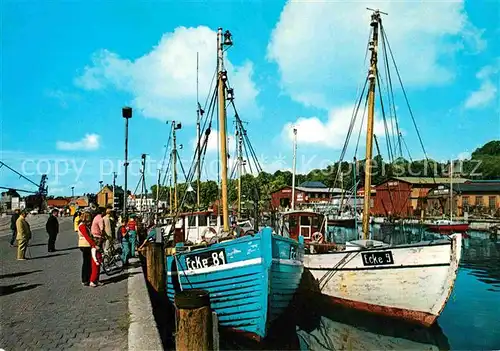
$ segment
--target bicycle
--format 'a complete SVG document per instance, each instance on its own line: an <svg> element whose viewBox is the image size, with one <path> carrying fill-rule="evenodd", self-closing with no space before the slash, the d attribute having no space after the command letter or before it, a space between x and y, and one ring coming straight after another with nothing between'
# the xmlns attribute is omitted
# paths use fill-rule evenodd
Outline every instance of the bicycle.
<svg viewBox="0 0 500 351"><path fill-rule="evenodd" d="M101 250L102 257L101 262L102 267L106 275L111 276L122 272L124 268L124 264L121 257L121 248L117 248L113 242L110 246L109 250L105 251Z"/></svg>

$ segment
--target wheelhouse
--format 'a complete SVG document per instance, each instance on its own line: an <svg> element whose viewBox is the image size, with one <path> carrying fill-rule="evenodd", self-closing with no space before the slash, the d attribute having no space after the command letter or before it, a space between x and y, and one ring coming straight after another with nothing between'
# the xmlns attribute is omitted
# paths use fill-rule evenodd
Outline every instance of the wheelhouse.
<svg viewBox="0 0 500 351"><path fill-rule="evenodd" d="M280 225L279 231L281 235L297 240L300 234L303 236L306 243L307 243L313 240L313 235L318 232L322 234L325 232L326 225L325 216L316 212L302 211L290 211L282 214L282 219Z"/></svg>

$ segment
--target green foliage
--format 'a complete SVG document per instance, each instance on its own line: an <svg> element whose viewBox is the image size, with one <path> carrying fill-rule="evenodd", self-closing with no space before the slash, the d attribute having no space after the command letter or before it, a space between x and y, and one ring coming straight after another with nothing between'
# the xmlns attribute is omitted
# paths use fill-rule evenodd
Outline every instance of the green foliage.
<svg viewBox="0 0 500 351"><path fill-rule="evenodd" d="M386 163L381 156L377 154L372 161L372 184L378 184L391 177L417 176L422 177L438 177L447 176L446 171L448 167L447 163L442 163L432 160L417 160L409 161L403 158L399 158L390 163ZM262 172L255 177L250 174L242 175L242 203L248 205L258 200L260 209L265 211L269 206L272 193L286 186L292 186L292 173L288 171L277 171L273 174ZM306 181L319 181L330 187L337 187L352 188L355 182L359 182L359 186L363 186L365 170L364 160L358 160L356 168L353 162L338 162L323 169L315 169L306 174L296 174L296 187ZM471 160L463 161L462 176L472 179L500 179L500 141L491 141L473 152ZM219 188L217 182L211 180L201 183L200 200L202 208L207 208L219 198ZM235 203L237 199L237 180L229 180L228 185L228 194L230 203ZM185 204L188 209L196 206L196 182L193 183L194 192L188 194ZM169 188L165 186L160 186L160 199L168 201L169 197ZM187 188L185 184L178 184L178 198L180 202ZM156 196L156 185L152 185L151 192Z"/></svg>

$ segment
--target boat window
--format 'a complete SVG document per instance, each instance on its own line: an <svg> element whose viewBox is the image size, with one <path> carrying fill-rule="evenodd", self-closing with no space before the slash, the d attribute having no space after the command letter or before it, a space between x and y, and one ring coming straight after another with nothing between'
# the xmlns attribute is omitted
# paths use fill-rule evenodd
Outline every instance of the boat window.
<svg viewBox="0 0 500 351"><path fill-rule="evenodd" d="M300 225L307 226L309 226L311 223L311 218L308 216L301 216L300 219Z"/></svg>
<svg viewBox="0 0 500 351"><path fill-rule="evenodd" d="M217 226L217 216L210 216L210 226Z"/></svg>
<svg viewBox="0 0 500 351"><path fill-rule="evenodd" d="M191 227L197 226L196 225L196 216L194 215L190 215L192 216L188 216L188 226Z"/></svg>
<svg viewBox="0 0 500 351"><path fill-rule="evenodd" d="M199 215L199 224L197 225L202 226L207 226L207 216L205 215Z"/></svg>
<svg viewBox="0 0 500 351"><path fill-rule="evenodd" d="M320 218L319 216L315 216L313 217L312 218L312 226L315 228L319 228L321 224L320 223Z"/></svg>
<svg viewBox="0 0 500 351"><path fill-rule="evenodd" d="M288 228L295 228L297 225L296 217L294 216L290 216L288 220L289 225Z"/></svg>

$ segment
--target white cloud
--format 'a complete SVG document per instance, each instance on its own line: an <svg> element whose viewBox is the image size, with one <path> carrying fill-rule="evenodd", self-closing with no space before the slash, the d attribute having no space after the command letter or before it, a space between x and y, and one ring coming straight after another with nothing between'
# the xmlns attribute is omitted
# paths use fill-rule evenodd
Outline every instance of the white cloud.
<svg viewBox="0 0 500 351"><path fill-rule="evenodd" d="M499 81L492 78L499 73L500 69L500 57L495 64L483 67L476 75L476 77L480 83L479 89L474 91L470 93L465 102L463 106L467 109L480 108L485 107L494 100L496 96L498 91L497 87L498 83L497 84L493 83Z"/></svg>
<svg viewBox="0 0 500 351"><path fill-rule="evenodd" d="M100 136L96 134L86 134L81 140L73 142L57 141L56 145L57 149L62 150L97 150L100 145Z"/></svg>
<svg viewBox="0 0 500 351"><path fill-rule="evenodd" d="M330 110L327 121L323 121L317 117L299 117L296 121L285 124L282 130L282 135L286 141L292 143L293 137L293 125L297 130L297 143L305 145L309 144L328 147L335 149L339 149L343 147L353 112L353 107L349 106ZM356 119L350 141L350 145L356 142L362 122L361 113ZM375 118L374 127L374 133L379 137L385 135L385 130L383 122ZM366 116L362 130L360 144L364 146L366 133ZM388 120L390 131L392 128Z"/></svg>
<svg viewBox="0 0 500 351"><path fill-rule="evenodd" d="M480 52L485 46L485 42L481 38L482 32L471 24L464 9L464 1L423 1L407 3L402 1L386 1L379 3L360 1L342 1L323 2L289 1L284 8L277 24L272 33L267 52L268 60L276 62L280 70L282 88L295 100L304 104L327 109L331 107L331 100L360 83L366 77L367 71L363 64L370 26L370 13L365 7L379 7L383 11L389 12L389 16L382 15L385 30L405 86L423 87L450 82L454 78L453 59L457 51L467 49Z"/></svg>
<svg viewBox="0 0 500 351"><path fill-rule="evenodd" d="M68 102L72 100L75 100L79 98L77 94L70 93L59 89L49 89L45 91L45 95L50 98L52 98L58 101L60 106L63 108L67 108L68 106Z"/></svg>
<svg viewBox="0 0 500 351"><path fill-rule="evenodd" d="M91 66L85 67L84 71L74 82L79 86L88 90L100 90L109 86L133 94L133 104L144 116L164 120L173 119L192 123L196 117L196 57L199 52L199 79L200 103L203 105L216 69L216 33L204 25L194 28L178 27L171 33L164 34L157 45L148 53L134 60L124 59L117 54L106 50L102 50L94 54ZM250 114L259 112L255 100L259 92L252 80L253 70L253 63L247 60L241 66L235 66L226 58L225 63L230 84L235 90L235 102L239 110L246 111ZM236 45L230 50L243 50Z"/></svg>

